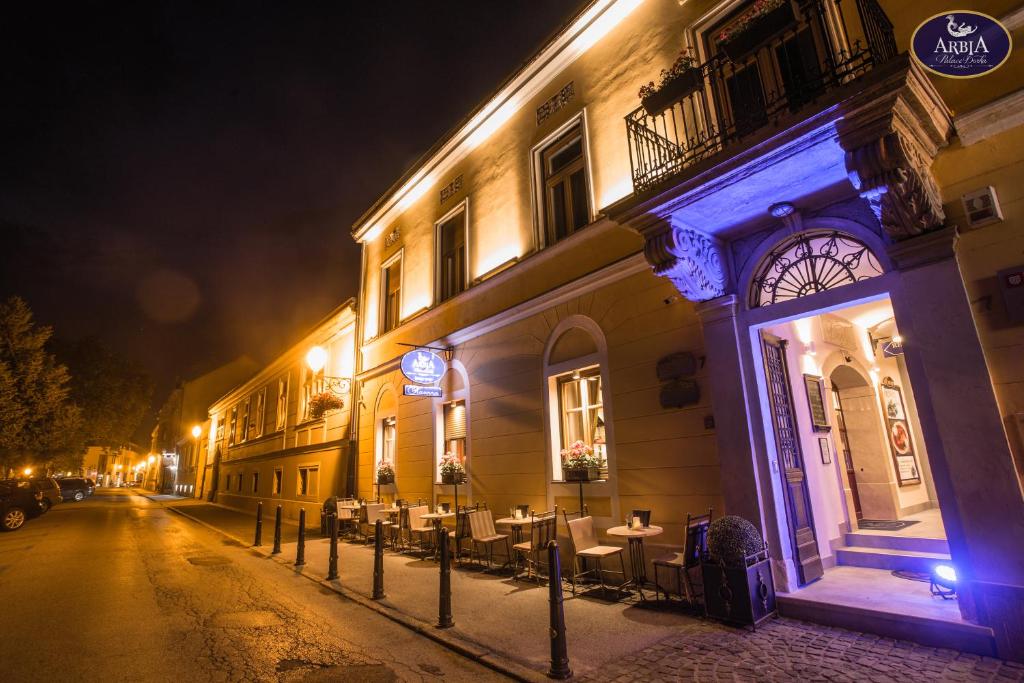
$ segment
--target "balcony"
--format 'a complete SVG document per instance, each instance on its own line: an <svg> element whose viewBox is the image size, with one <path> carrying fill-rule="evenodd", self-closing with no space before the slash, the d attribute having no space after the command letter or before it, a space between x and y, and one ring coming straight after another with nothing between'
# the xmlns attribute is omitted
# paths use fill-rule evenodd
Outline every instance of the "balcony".
<svg viewBox="0 0 1024 683"><path fill-rule="evenodd" d="M729 149L762 130L782 125L785 119L807 116L806 109L827 99L898 55L891 23L876 0L803 0L788 2L748 27L740 40L722 44L712 58L694 69L692 84L680 96L665 100L651 111L641 106L626 117L633 186L637 194L664 184L699 163Z"/></svg>

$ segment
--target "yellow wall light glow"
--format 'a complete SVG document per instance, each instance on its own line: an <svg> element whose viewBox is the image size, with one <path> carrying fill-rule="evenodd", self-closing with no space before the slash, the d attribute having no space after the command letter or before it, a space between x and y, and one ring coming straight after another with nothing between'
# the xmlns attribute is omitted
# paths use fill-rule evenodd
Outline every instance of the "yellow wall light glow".
<svg viewBox="0 0 1024 683"><path fill-rule="evenodd" d="M312 372L319 373L326 365L328 357L327 351L322 346L313 346L307 353L305 358L307 365Z"/></svg>
<svg viewBox="0 0 1024 683"><path fill-rule="evenodd" d="M643 2L643 0L620 0L614 3L574 40L571 48L577 56L581 55L600 40Z"/></svg>

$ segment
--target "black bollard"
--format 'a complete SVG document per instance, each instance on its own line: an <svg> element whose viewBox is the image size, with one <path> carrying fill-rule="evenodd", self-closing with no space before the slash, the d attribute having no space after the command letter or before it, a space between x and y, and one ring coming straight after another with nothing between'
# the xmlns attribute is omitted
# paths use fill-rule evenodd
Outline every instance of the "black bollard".
<svg viewBox="0 0 1024 683"><path fill-rule="evenodd" d="M451 608L451 567L450 552L448 540L448 532L445 527L441 527L438 532L437 542L440 554L439 616L437 627L442 628L448 628L454 626Z"/></svg>
<svg viewBox="0 0 1024 683"><path fill-rule="evenodd" d="M330 537L329 566L326 580L338 580L338 550L337 519L334 514L328 512L327 519L327 529Z"/></svg>
<svg viewBox="0 0 1024 683"><path fill-rule="evenodd" d="M262 524L263 506L262 501L259 501L257 507L255 534L253 546L258 547L262 546Z"/></svg>
<svg viewBox="0 0 1024 683"><path fill-rule="evenodd" d="M385 598L384 585L383 548L384 543L383 538L383 522L379 518L375 523L374 556L373 584L372 599L381 599Z"/></svg>
<svg viewBox="0 0 1024 683"><path fill-rule="evenodd" d="M274 539L272 554L279 554L282 552L281 545L282 517L282 506L278 505L276 508L275 518Z"/></svg>
<svg viewBox="0 0 1024 683"><path fill-rule="evenodd" d="M570 678L572 674L569 664L565 626L561 577L561 568L559 551L557 542L553 540L548 542L549 589L550 619L549 630L551 641L551 667L548 673L549 677L561 680Z"/></svg>
<svg viewBox="0 0 1024 683"><path fill-rule="evenodd" d="M306 518L304 508L300 508L299 517L299 522L298 539L296 553L296 560L294 566L299 567L305 565L305 526Z"/></svg>

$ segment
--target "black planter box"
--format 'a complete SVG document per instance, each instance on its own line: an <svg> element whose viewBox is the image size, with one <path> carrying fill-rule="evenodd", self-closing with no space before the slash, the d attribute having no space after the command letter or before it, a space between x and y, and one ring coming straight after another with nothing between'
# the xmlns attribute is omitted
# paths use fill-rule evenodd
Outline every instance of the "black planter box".
<svg viewBox="0 0 1024 683"><path fill-rule="evenodd" d="M600 477L600 472L599 468L589 468L585 469L564 469L563 472L565 481L577 482L582 481L597 481Z"/></svg>
<svg viewBox="0 0 1024 683"><path fill-rule="evenodd" d="M378 474L377 479L377 484L382 485L393 484L395 480L394 474L388 475L384 475Z"/></svg>
<svg viewBox="0 0 1024 683"><path fill-rule="evenodd" d="M702 85L701 72L699 68L689 68L678 75L670 81L661 86L656 92L641 100L642 105L649 115L653 116L661 113L668 109L676 103L699 89Z"/></svg>
<svg viewBox="0 0 1024 683"><path fill-rule="evenodd" d="M451 485L464 483L466 479L465 473L442 473L441 478L442 484Z"/></svg>
<svg viewBox="0 0 1024 683"><path fill-rule="evenodd" d="M744 31L727 42L720 43L720 47L731 60L736 61L752 52L771 39L788 27L795 23L795 18L790 2L787 0L784 4L755 21Z"/></svg>
<svg viewBox="0 0 1024 683"><path fill-rule="evenodd" d="M764 552L746 557L746 566L727 566L706 558L701 564L706 616L731 624L755 627L776 612L775 592L768 553Z"/></svg>

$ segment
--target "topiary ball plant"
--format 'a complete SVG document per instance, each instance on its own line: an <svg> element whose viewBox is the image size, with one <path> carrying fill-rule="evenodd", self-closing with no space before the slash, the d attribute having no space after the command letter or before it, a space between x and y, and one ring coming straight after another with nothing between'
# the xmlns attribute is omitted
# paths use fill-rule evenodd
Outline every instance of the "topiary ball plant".
<svg viewBox="0 0 1024 683"><path fill-rule="evenodd" d="M746 556L759 552L764 548L763 539L756 527L744 518L732 515L716 519L710 524L707 535L707 544L709 553L713 559L727 565L743 565Z"/></svg>

